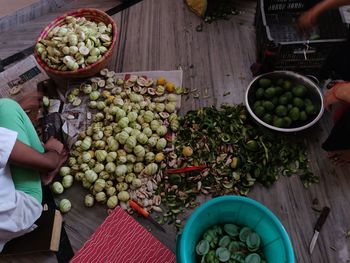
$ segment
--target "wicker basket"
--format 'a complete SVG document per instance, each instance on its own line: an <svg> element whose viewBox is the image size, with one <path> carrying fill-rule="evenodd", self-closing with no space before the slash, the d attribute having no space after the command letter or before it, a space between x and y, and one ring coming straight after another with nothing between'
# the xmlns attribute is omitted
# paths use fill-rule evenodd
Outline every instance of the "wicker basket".
<svg viewBox="0 0 350 263"><path fill-rule="evenodd" d="M96 62L84 68L79 69L74 71L62 71L56 70L48 66L41 58L35 49L34 55L38 63L47 73L51 77L55 79L61 79L84 78L92 76L99 72L102 69L106 67L112 56L116 42L117 38L117 28L116 24L113 19L104 12L97 9L89 8L84 8L73 11L67 13L57 18L48 25L41 33L37 41L38 42L42 39L46 38L51 29L57 26L62 25L64 21L66 16L83 17L87 18L89 20L97 22L102 22L106 24L112 24L113 34L112 42L107 52Z"/></svg>

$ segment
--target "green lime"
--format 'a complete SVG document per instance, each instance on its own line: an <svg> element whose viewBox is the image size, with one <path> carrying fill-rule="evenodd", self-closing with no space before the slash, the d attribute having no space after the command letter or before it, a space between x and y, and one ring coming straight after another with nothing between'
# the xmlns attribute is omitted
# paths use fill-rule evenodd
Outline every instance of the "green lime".
<svg viewBox="0 0 350 263"><path fill-rule="evenodd" d="M275 95L279 95L282 94L283 90L280 86L276 86L275 89Z"/></svg>
<svg viewBox="0 0 350 263"><path fill-rule="evenodd" d="M275 83L276 83L277 86L282 86L284 81L283 79L277 79Z"/></svg>
<svg viewBox="0 0 350 263"><path fill-rule="evenodd" d="M258 145L256 141L254 140L249 140L246 144L246 149L248 149L250 151L257 151L258 149Z"/></svg>
<svg viewBox="0 0 350 263"><path fill-rule="evenodd" d="M279 105L279 101L278 97L273 97L271 101L274 105L275 106Z"/></svg>
<svg viewBox="0 0 350 263"><path fill-rule="evenodd" d="M283 95L287 97L288 99L288 101L292 100L293 96L293 93L289 91L288 91L283 94Z"/></svg>
<svg viewBox="0 0 350 263"><path fill-rule="evenodd" d="M316 107L313 105L307 105L305 109L305 110L308 115L312 115L316 114Z"/></svg>
<svg viewBox="0 0 350 263"><path fill-rule="evenodd" d="M265 98L269 99L275 96L275 89L274 87L270 87L266 89L264 93Z"/></svg>
<svg viewBox="0 0 350 263"><path fill-rule="evenodd" d="M300 116L300 112L299 108L295 107L294 107L290 110L289 115L289 116L293 121L297 121L298 120Z"/></svg>
<svg viewBox="0 0 350 263"><path fill-rule="evenodd" d="M292 104L288 104L287 107L287 109L288 111L292 109L293 107L293 105Z"/></svg>
<svg viewBox="0 0 350 263"><path fill-rule="evenodd" d="M304 106L304 102L301 98L297 97L294 97L293 100L293 104L294 106L300 108L298 109L302 109Z"/></svg>
<svg viewBox="0 0 350 263"><path fill-rule="evenodd" d="M254 110L254 112L259 118L263 116L265 112L265 110L263 106L257 106Z"/></svg>
<svg viewBox="0 0 350 263"><path fill-rule="evenodd" d="M283 95L279 97L279 104L282 105L287 105L287 104L289 100L287 96Z"/></svg>
<svg viewBox="0 0 350 263"><path fill-rule="evenodd" d="M263 120L264 122L269 124L272 123L273 117L271 114L267 113L263 116Z"/></svg>
<svg viewBox="0 0 350 263"><path fill-rule="evenodd" d="M300 114L299 118L301 122L302 121L306 121L308 117L305 111L301 111Z"/></svg>
<svg viewBox="0 0 350 263"><path fill-rule="evenodd" d="M282 86L285 91L290 91L292 87L292 84L289 80L285 80L287 81L284 81Z"/></svg>
<svg viewBox="0 0 350 263"><path fill-rule="evenodd" d="M306 94L307 90L305 86L302 85L298 85L292 88L292 90L293 94L298 97L302 97Z"/></svg>
<svg viewBox="0 0 350 263"><path fill-rule="evenodd" d="M305 100L304 98L304 103L306 106L309 105L313 105L312 101L310 99L306 98Z"/></svg>
<svg viewBox="0 0 350 263"><path fill-rule="evenodd" d="M283 118L284 126L285 127L290 127L292 123L292 119L290 117L286 116Z"/></svg>
<svg viewBox="0 0 350 263"><path fill-rule="evenodd" d="M262 88L266 88L270 86L271 86L272 82L270 79L266 78L261 78L259 81L259 86Z"/></svg>
<svg viewBox="0 0 350 263"><path fill-rule="evenodd" d="M259 106L262 106L262 101L256 101L253 106L254 109Z"/></svg>
<svg viewBox="0 0 350 263"><path fill-rule="evenodd" d="M255 93L256 100L257 99L262 99L264 96L264 91L266 91L262 88L258 88Z"/></svg>
<svg viewBox="0 0 350 263"><path fill-rule="evenodd" d="M283 118L280 118L276 117L278 118L274 118L273 122L273 126L281 128L281 126L282 128L284 123Z"/></svg>
<svg viewBox="0 0 350 263"><path fill-rule="evenodd" d="M271 101L264 101L262 104L262 105L265 109L265 111L271 111L273 110L275 106L274 105Z"/></svg>
<svg viewBox="0 0 350 263"><path fill-rule="evenodd" d="M287 115L287 109L284 105L280 105L275 108L275 112L277 116L282 117Z"/></svg>

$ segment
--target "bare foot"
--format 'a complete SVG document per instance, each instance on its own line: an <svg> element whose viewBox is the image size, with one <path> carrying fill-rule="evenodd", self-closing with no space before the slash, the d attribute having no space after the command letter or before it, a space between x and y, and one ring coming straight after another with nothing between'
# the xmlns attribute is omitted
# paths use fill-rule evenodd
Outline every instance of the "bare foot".
<svg viewBox="0 0 350 263"><path fill-rule="evenodd" d="M46 185L50 184L56 175L58 174L59 170L61 167L66 161L68 157L68 152L64 151L60 156L61 157L58 163L56 168L47 174L43 175L41 175L41 180L44 185Z"/></svg>
<svg viewBox="0 0 350 263"><path fill-rule="evenodd" d="M350 148L349 150L345 150L329 152L328 155L329 158L334 165L338 165L343 166L341 165L349 164L350 162Z"/></svg>

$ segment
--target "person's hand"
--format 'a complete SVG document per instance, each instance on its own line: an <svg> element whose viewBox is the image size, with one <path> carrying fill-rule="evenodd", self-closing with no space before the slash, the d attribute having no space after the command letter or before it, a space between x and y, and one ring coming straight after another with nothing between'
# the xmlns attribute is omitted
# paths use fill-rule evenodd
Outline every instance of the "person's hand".
<svg viewBox="0 0 350 263"><path fill-rule="evenodd" d="M68 152L63 149L61 153L59 154L58 152L54 151L49 151L45 153L46 157L51 161L54 168L54 169L46 174L41 175L41 180L44 185L49 185L47 184L51 183L54 178L58 173L61 167L66 161L68 157Z"/></svg>
<svg viewBox="0 0 350 263"><path fill-rule="evenodd" d="M302 34L306 34L315 26L317 22L318 14L316 10L314 9L310 9L302 14L299 18L298 21L298 26L299 30Z"/></svg>
<svg viewBox="0 0 350 263"><path fill-rule="evenodd" d="M343 95L343 93L347 94L346 93L350 94L350 83L348 82L340 82L336 84L332 87L332 88L328 90L324 96L324 102L325 108L329 111L331 108L331 106L337 103L342 103L347 102L347 99L346 99L348 95ZM340 88L342 95L341 93L340 95L338 91ZM340 97L338 96L341 95Z"/></svg>
<svg viewBox="0 0 350 263"><path fill-rule="evenodd" d="M24 94L23 98L19 101L18 102L24 111L35 109L38 109L41 103L41 102L43 95L42 93L38 92L29 92L25 94Z"/></svg>
<svg viewBox="0 0 350 263"><path fill-rule="evenodd" d="M64 149L64 145L58 140L53 137L50 137L48 141L45 143L44 147L45 151L54 151L60 154L62 153Z"/></svg>

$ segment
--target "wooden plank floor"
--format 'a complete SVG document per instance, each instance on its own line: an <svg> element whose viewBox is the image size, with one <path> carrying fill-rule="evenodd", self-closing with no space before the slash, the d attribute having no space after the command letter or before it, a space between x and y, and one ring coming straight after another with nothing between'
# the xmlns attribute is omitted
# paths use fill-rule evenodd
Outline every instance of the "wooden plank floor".
<svg viewBox="0 0 350 263"><path fill-rule="evenodd" d="M255 61L255 32L253 24L255 11L255 0L237 1L237 6L243 12L228 21L221 21L210 24L203 24L203 31L198 33L195 29L202 21L188 11L183 2L176 0L145 0L114 16L121 29L115 56L109 68L120 72L146 70L171 70L180 67L184 70L184 87L199 89L201 96L208 90L209 99L183 99L181 113L204 106L219 105L223 102L242 103L245 89L252 78L248 67ZM350 188L349 169L333 167L320 147L321 142L325 139L332 125L327 112L318 125L306 132L296 135L304 137L307 142L311 169L321 177L321 182L305 189L297 177L282 178L270 188L256 186L249 196L261 202L269 208L278 216L288 232L294 247L296 262L307 263L341 263L350 261L349 244L344 232L350 227L349 212ZM72 202L73 210L64 217L67 231L74 250L78 250L100 224L107 215L106 208L99 206L88 209L83 207L83 196L87 193L78 184L58 198L68 197ZM312 201L316 197L321 205L331 206L331 213L321 233L312 256L308 254L308 246L318 214L311 209ZM168 234L161 233L143 219L136 218L169 248L174 251L176 234L172 226L165 226ZM36 255L23 258L9 258L7 262L55 262L55 256ZM227 96L222 95L227 92L232 92Z"/></svg>

